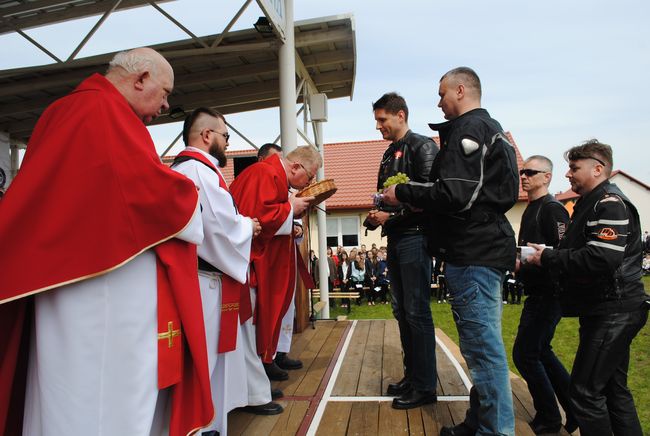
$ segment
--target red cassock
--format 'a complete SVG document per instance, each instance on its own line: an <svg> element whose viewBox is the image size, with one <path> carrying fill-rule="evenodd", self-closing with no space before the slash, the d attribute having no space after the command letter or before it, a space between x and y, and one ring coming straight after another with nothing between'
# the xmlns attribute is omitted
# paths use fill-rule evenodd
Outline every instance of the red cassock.
<svg viewBox="0 0 650 436"><path fill-rule="evenodd" d="M29 296L106 273L119 267L147 249L154 249L158 270L158 332L166 332L169 322L181 330L181 341L176 341L177 346L169 347L166 338L159 343L158 388L171 387L172 406L170 432L174 436L187 435L210 423L214 412L211 399L201 302L196 269L196 246L173 237L187 226L196 208L198 197L193 182L161 164L147 129L115 87L101 75L95 74L81 83L75 91L51 105L44 113L33 131L21 169L0 204L0 356L0 434L20 434L23 409L26 357L31 300Z"/></svg>
<svg viewBox="0 0 650 436"><path fill-rule="evenodd" d="M257 293L255 314L257 349L264 362L270 363L276 350L281 327L281 321L289 306L295 286L296 264L294 260L295 248L292 234L273 236L287 219L292 210L287 196L289 187L285 170L277 154L265 160L249 166L232 182L230 189L241 214L259 219L263 231L252 242L251 259L257 283Z"/></svg>

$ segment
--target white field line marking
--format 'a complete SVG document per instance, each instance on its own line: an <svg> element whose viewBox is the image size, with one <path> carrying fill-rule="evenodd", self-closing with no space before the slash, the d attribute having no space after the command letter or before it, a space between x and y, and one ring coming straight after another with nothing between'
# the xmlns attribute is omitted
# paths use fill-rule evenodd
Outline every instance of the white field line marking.
<svg viewBox="0 0 650 436"><path fill-rule="evenodd" d="M452 364L456 369L460 377L468 391L472 388L472 384L464 370L458 361L451 352L441 340L436 336L436 342L452 363Z"/></svg>
<svg viewBox="0 0 650 436"><path fill-rule="evenodd" d="M357 320L354 320L351 328L346 339L340 354L339 355L336 363L327 386L318 406L307 432L307 436L313 436L315 435L323 415L328 402L330 399L332 391L338 377L338 375L357 324Z"/></svg>
<svg viewBox="0 0 650 436"><path fill-rule="evenodd" d="M392 401L394 397L388 396L366 396L364 397L334 396L329 398L328 402L379 402ZM438 402L469 401L469 395L449 395L447 396L438 396L437 399Z"/></svg>

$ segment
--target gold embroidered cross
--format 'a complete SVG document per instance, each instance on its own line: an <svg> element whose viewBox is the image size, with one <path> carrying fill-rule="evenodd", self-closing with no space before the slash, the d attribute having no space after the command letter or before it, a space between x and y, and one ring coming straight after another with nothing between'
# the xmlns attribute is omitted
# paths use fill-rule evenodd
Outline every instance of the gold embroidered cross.
<svg viewBox="0 0 650 436"><path fill-rule="evenodd" d="M169 320L168 325L168 329L166 332L158 334L158 340L168 339L168 348L172 348L173 346L173 337L180 336L181 332L181 330L180 329L176 330L173 329L173 322Z"/></svg>

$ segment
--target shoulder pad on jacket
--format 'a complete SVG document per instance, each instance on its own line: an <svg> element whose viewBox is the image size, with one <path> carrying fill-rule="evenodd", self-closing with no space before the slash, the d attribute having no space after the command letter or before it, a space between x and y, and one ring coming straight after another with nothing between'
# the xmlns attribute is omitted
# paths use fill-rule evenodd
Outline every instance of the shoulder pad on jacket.
<svg viewBox="0 0 650 436"><path fill-rule="evenodd" d="M618 195L612 194L608 194L606 195L597 203L614 202L623 203L623 201Z"/></svg>
<svg viewBox="0 0 650 436"><path fill-rule="evenodd" d="M480 146L478 142L477 142L473 139L465 137L461 141L461 147L463 151L463 152L466 156L471 154L478 150Z"/></svg>

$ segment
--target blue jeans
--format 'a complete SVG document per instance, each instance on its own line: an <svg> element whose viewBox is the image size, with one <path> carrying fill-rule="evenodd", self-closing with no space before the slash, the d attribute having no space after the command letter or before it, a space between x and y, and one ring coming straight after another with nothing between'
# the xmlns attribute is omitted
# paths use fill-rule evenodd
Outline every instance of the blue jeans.
<svg viewBox="0 0 650 436"><path fill-rule="evenodd" d="M474 386L471 393L475 400L470 402L470 407L466 414L465 423L477 431L476 435L514 435L514 417L512 393L509 378L509 369L501 332L501 319L502 309L501 296L502 272L494 268L479 266L459 266L447 263L445 276L447 283L452 311L459 335L461 353L467 363Z"/></svg>
<svg viewBox="0 0 650 436"><path fill-rule="evenodd" d="M558 300L552 296L545 296L531 295L525 300L513 349L513 359L516 366L527 383L537 413L536 418L542 422L557 424L561 423L562 419L556 397L570 418L571 416L568 394L570 379L569 373L553 352L551 344L557 325L561 318L561 308Z"/></svg>
<svg viewBox="0 0 650 436"><path fill-rule="evenodd" d="M435 352L435 333L430 306L431 258L426 251L426 237L422 235L390 235L388 239L388 272L390 280L393 313L398 323L402 347L404 354L404 372L414 389L422 391L435 391L437 384L436 357Z"/></svg>

